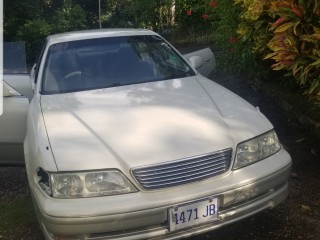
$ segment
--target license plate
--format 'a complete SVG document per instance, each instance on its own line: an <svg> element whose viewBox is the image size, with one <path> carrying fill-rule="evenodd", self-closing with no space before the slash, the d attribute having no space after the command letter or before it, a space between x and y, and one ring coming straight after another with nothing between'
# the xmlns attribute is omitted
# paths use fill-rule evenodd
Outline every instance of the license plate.
<svg viewBox="0 0 320 240"><path fill-rule="evenodd" d="M169 230L174 231L179 229L196 225L216 220L218 219L218 201L217 197L212 199L208 199L201 201L193 202L189 204L181 205L173 207L168 210L168 214Z"/></svg>

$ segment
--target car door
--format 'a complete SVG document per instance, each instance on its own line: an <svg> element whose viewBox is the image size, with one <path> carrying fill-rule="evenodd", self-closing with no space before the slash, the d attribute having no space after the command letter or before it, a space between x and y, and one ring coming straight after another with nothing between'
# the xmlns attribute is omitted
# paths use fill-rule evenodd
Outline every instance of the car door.
<svg viewBox="0 0 320 240"><path fill-rule="evenodd" d="M26 120L29 101L27 97L21 94L5 82L3 82L3 112L0 118L0 163L7 165L17 165L24 164L23 141L25 136L26 128Z"/></svg>
<svg viewBox="0 0 320 240"><path fill-rule="evenodd" d="M31 100L33 93L29 77L27 73L24 42L12 42L3 44L3 112L0 116L0 164L11 165L24 164L23 143L26 131L26 121L29 102Z"/></svg>
<svg viewBox="0 0 320 240"><path fill-rule="evenodd" d="M197 70L200 74L206 77L210 74L211 71L213 71L216 65L216 62L215 57L213 53L209 47L203 49L189 53L185 54L183 54L184 58L189 61L190 57L196 56L201 57L202 61L202 63L201 65Z"/></svg>

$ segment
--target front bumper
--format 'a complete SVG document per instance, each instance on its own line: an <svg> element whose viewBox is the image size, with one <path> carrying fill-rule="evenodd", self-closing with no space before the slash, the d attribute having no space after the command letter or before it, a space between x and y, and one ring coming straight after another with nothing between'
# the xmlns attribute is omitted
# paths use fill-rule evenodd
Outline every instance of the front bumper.
<svg viewBox="0 0 320 240"><path fill-rule="evenodd" d="M250 178L250 173L256 171L272 163L273 160L262 161L239 171L239 176L230 174L219 179L215 179L198 183L198 186L190 188L190 186L182 187L182 191L162 191L159 193L142 193L121 195L125 201L120 200L118 205L124 209L104 207L108 204L103 197L99 198L68 200L49 198L48 203L39 202L39 195L41 190L33 187L34 203L39 221L46 239L55 239L52 233L58 236L77 236L81 239L95 240L110 239L176 239L206 232L242 219L257 213L263 210L272 208L282 202L288 196L288 178L290 173L291 163L290 156L283 150L275 159L286 157L285 165L276 171L268 170L273 172L253 181L244 181ZM186 203L213 196L219 198L220 204L218 221L183 229L179 231L169 232L168 228L167 213L167 209L178 204ZM216 191L213 182L223 182L223 179L233 182L235 186L223 187L224 191ZM156 195L159 199L162 194L162 202L166 202L166 204L154 204L161 207L145 207L148 203L156 201L153 196ZM89 204L94 203L100 206L100 215L95 212L96 206ZM77 207L78 202L87 203L81 208ZM208 186L213 186L210 190L204 191ZM136 206L140 206L142 210L135 210ZM134 202L138 198L140 199L140 203ZM190 195L182 195L185 194L189 191ZM54 206L49 205L51 202Z"/></svg>

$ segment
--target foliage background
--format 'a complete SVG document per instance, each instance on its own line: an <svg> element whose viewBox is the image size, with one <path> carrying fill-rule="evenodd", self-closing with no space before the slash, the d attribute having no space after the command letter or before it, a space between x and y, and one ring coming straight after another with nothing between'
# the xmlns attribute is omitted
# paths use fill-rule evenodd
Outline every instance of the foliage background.
<svg viewBox="0 0 320 240"><path fill-rule="evenodd" d="M101 0L101 23L103 28L110 27L118 27L147 28L158 32L176 44L205 42L214 44L220 51L216 55L219 70L231 73L244 75L252 79L264 79L275 80L285 86L287 91L296 91L307 95L320 107L320 0L186 0ZM50 34L75 30L99 28L99 0L18 0L12 1L4 0L4 41L26 41L27 62L33 64L46 36Z"/></svg>

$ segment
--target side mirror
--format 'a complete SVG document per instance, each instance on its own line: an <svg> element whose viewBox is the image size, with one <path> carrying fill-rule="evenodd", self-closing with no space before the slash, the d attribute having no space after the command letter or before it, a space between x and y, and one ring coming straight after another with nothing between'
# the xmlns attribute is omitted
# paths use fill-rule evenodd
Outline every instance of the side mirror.
<svg viewBox="0 0 320 240"><path fill-rule="evenodd" d="M37 65L35 63L31 69L30 76L31 86L34 91L35 85L35 77L36 69Z"/></svg>
<svg viewBox="0 0 320 240"><path fill-rule="evenodd" d="M193 68L197 69L201 67L202 66L204 62L202 58L203 57L197 56L192 56L188 59L189 61L189 62Z"/></svg>

